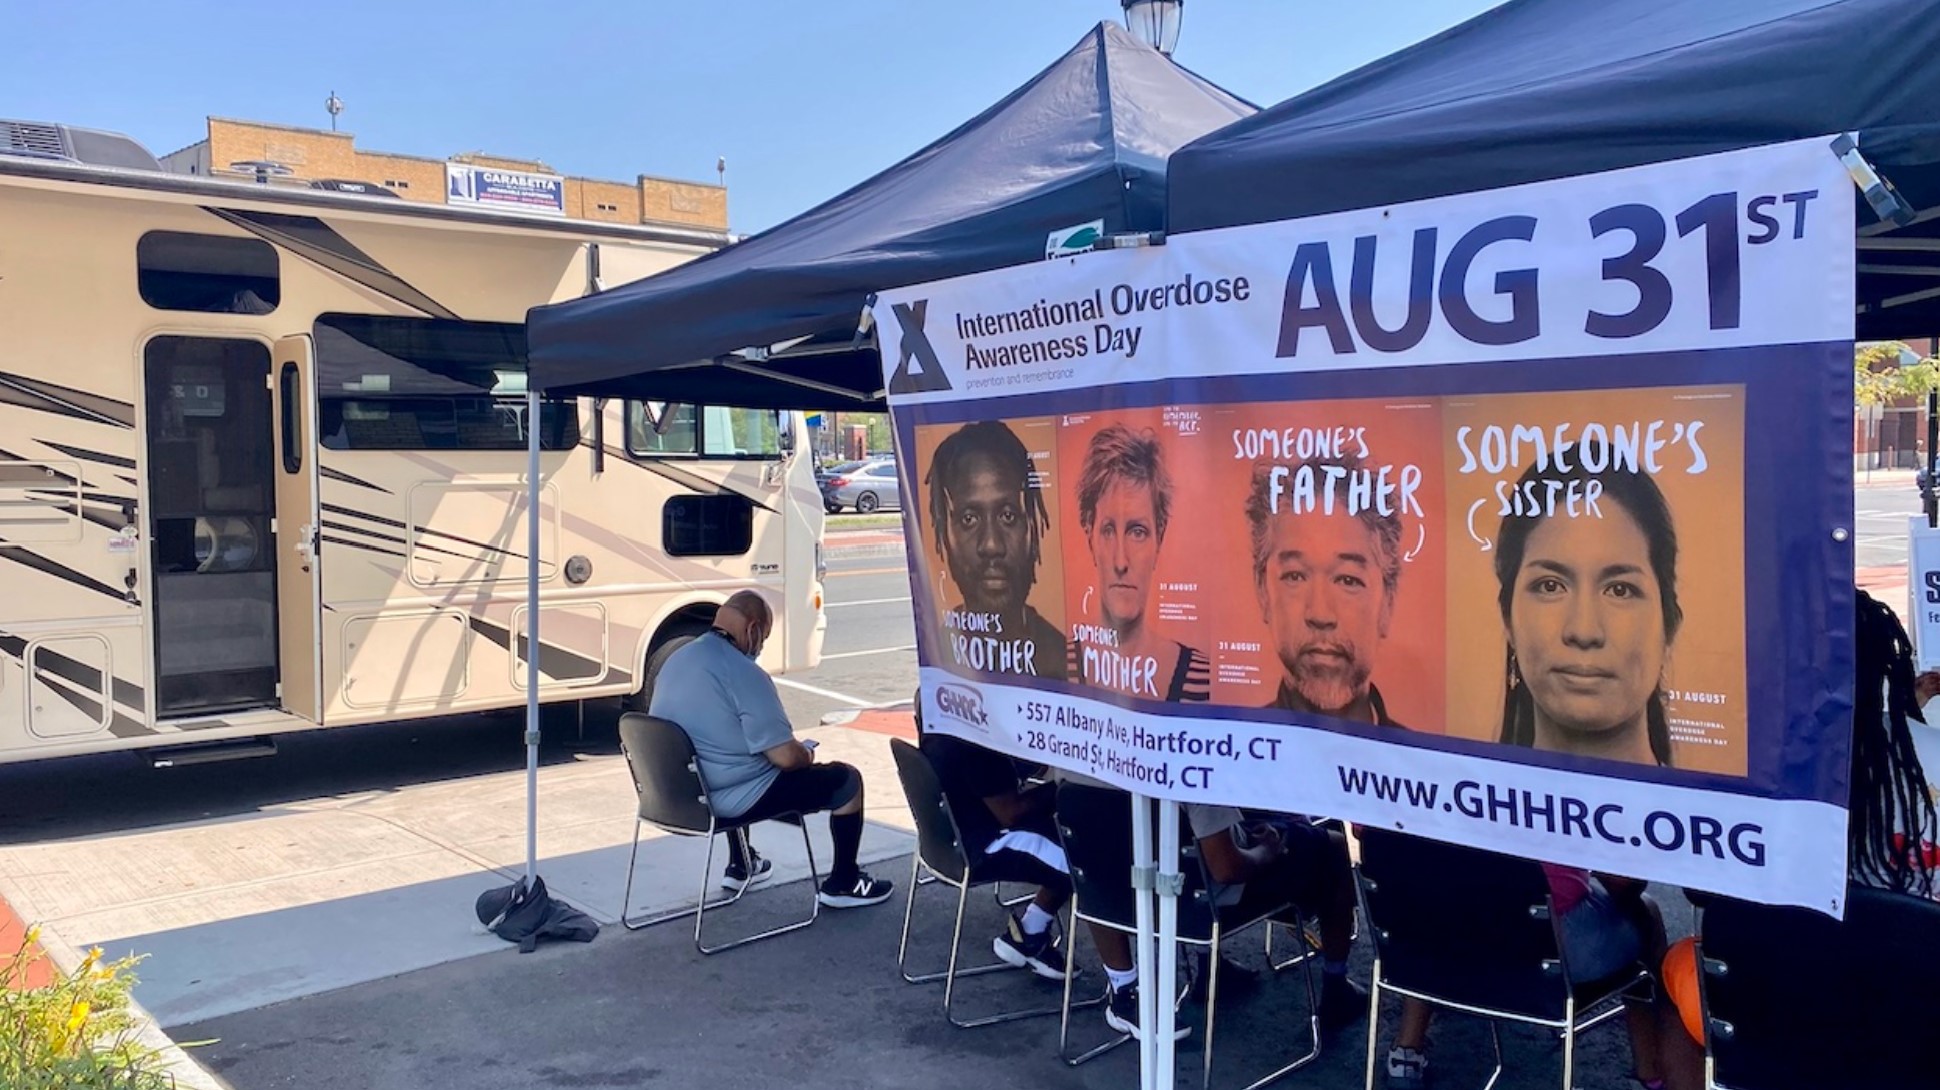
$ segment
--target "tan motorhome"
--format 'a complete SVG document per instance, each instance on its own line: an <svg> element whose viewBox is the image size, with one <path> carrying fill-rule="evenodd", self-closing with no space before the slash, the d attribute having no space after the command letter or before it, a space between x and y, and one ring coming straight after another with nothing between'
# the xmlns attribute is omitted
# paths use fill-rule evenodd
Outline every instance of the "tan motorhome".
<svg viewBox="0 0 1940 1090"><path fill-rule="evenodd" d="M145 746L190 759L281 732L519 706L525 701L526 565L540 566L542 700L639 695L669 648L703 629L714 605L741 587L764 591L779 615L762 664L775 673L812 667L821 655L821 506L800 414L660 403L554 402L526 420L523 321L528 308L644 277L725 244L725 236L698 229L613 226L169 174L44 151L57 142L99 148L53 125L26 154L0 121L0 762ZM526 428L542 437L542 546L526 555Z"/></svg>

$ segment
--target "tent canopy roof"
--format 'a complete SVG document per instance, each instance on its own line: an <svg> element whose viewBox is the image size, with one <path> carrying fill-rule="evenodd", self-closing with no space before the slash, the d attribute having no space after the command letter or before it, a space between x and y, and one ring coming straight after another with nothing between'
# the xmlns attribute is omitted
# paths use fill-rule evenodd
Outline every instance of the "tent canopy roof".
<svg viewBox="0 0 1940 1090"><path fill-rule="evenodd" d="M1531 182L1841 132L1859 132L1862 152L1916 210L1940 209L1940 8L1926 0L1512 0L1454 28L1198 140L1175 154L1170 163L1170 229L1177 232L1299 217ZM1861 336L1895 337L1940 332L1940 274L1909 271L1940 266L1940 216L1898 231L1879 224L1862 203L1861 275ZM1933 288L1931 299L1903 298Z"/></svg>
<svg viewBox="0 0 1940 1090"><path fill-rule="evenodd" d="M1050 232L1102 220L1107 233L1163 229L1165 158L1180 146L1256 109L1138 42L1115 23L1101 23L1055 63L983 113L912 156L790 221L675 269L589 298L538 308L529 315L532 383L552 393L699 400L753 407L880 408L882 380L875 351L851 348L862 309L872 292L1042 259ZM819 353L793 359L739 359L733 368L716 363L744 350L780 346ZM813 387L770 376L771 371L810 377Z"/></svg>

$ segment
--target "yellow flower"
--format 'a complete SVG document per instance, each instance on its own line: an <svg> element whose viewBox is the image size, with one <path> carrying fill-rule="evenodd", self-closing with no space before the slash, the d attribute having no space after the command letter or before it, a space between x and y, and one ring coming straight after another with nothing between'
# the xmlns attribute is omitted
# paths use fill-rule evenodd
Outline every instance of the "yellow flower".
<svg viewBox="0 0 1940 1090"><path fill-rule="evenodd" d="M71 1008L66 1028L66 1032L70 1037L78 1033L86 1021L91 1010L90 1004L85 1001L76 1001Z"/></svg>

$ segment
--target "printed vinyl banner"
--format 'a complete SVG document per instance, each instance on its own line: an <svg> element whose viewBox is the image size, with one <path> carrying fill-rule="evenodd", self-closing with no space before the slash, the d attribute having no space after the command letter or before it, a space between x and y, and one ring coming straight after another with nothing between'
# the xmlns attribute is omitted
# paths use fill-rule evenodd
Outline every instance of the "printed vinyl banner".
<svg viewBox="0 0 1940 1090"><path fill-rule="evenodd" d="M1853 200L1828 141L1810 141L1393 207L1176 237L1160 248L1091 254L882 294L874 310L903 461L927 724L1007 752L1151 795L1339 817L1541 859L1836 913L1842 908L1852 662L1851 419Z"/></svg>

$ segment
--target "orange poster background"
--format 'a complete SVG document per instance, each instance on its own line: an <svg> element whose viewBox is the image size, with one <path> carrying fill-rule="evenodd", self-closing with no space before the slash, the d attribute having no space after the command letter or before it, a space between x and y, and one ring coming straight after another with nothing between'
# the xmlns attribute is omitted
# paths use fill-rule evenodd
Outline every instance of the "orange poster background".
<svg viewBox="0 0 1940 1090"><path fill-rule="evenodd" d="M1690 474L1691 452L1683 443L1663 448L1661 471L1653 477L1665 496L1675 524L1678 545L1677 586L1684 619L1667 658L1665 681L1674 767L1743 776L1747 769L1743 489L1744 407L1741 387L1689 387L1447 398L1444 407L1446 505L1445 546L1448 554L1447 613L1450 623L1447 665L1448 735L1493 741L1499 738L1506 683L1506 637L1499 604L1493 554L1472 536L1466 515L1474 506L1473 534L1493 542L1502 524L1494 485L1520 477L1521 465L1491 476L1482 466L1470 475L1459 472L1465 460L1456 440L1459 427L1471 426L1470 450L1486 425L1529 425L1550 433L1557 424L1571 423L1574 437L1585 424L1626 425L1664 420L1667 439L1676 423L1703 422L1699 440L1709 464L1702 474Z"/></svg>
<svg viewBox="0 0 1940 1090"><path fill-rule="evenodd" d="M1255 461L1236 450L1234 436L1237 430L1364 429L1368 467L1418 465L1423 480L1415 495L1423 516L1401 512L1401 567L1388 634L1375 648L1370 681L1383 697L1391 720L1414 729L1438 732L1447 673L1443 642L1445 595L1444 487L1441 481L1440 414L1434 403L1347 400L1223 406L1206 409L1207 429L1215 440L1202 476L1214 513L1184 529L1179 550L1201 558L1213 592L1214 703L1258 707L1274 701L1284 671L1259 603L1249 527L1245 512ZM1275 464L1298 465L1300 457L1260 459ZM1347 453L1359 454L1359 442L1348 440Z"/></svg>
<svg viewBox="0 0 1940 1090"><path fill-rule="evenodd" d="M1065 480L1058 499L1066 579L1066 630L1075 632L1078 625L1104 625L1097 566L1081 521L1079 490L1088 448L1093 436L1113 424L1122 424L1136 433L1150 433L1159 440L1167 474L1172 482L1167 529L1160 545L1146 600L1145 624L1158 634L1212 657L1212 640L1223 600L1213 597L1201 534L1194 530L1220 517L1213 498L1202 485L1205 468L1212 457L1215 438L1204 430L1205 412L1200 409L1153 408L1066 415L1060 419L1060 465ZM1176 654L1157 663L1157 690L1162 698L1177 666Z"/></svg>
<svg viewBox="0 0 1940 1090"><path fill-rule="evenodd" d="M1027 603L1068 638L1061 550L1066 524L1061 514L1063 483L1058 467L1058 434L1054 417L1012 419L1005 422L1031 455L1033 470L1051 519L1041 542L1041 557ZM906 517L916 518L921 540L922 555L931 576L931 588L939 615L963 601L963 595L954 585L929 518L927 477L938 445L964 424L921 425L915 429L915 460L909 475L910 499L905 503ZM939 638L937 647L947 646L947 639Z"/></svg>

